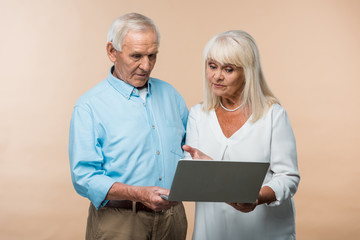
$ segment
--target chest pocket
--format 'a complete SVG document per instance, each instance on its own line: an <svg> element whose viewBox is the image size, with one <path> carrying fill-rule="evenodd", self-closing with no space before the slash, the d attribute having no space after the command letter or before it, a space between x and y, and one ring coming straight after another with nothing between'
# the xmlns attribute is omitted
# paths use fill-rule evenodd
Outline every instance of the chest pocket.
<svg viewBox="0 0 360 240"><path fill-rule="evenodd" d="M166 118L165 123L165 134L164 132L165 140L165 144L167 144L170 148L170 152L171 152L177 155L178 157L183 158L183 152L181 147L183 143L183 141L185 134L185 130L181 121L180 120L176 121L172 120L167 120Z"/></svg>

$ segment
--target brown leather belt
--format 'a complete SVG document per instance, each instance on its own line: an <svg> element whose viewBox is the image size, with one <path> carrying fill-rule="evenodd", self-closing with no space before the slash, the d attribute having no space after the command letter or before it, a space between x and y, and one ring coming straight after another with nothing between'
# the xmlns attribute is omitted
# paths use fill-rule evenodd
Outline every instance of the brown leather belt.
<svg viewBox="0 0 360 240"><path fill-rule="evenodd" d="M149 208L140 202L136 202L135 207L135 209L133 209L133 202L129 200L109 200L107 204L106 203L106 207L115 208L130 209L128 210L140 211L153 212L151 213L157 212Z"/></svg>

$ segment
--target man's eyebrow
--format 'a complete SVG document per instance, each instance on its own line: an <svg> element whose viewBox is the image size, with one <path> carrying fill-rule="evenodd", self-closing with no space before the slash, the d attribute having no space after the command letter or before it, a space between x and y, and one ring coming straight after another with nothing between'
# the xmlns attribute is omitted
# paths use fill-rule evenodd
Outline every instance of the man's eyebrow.
<svg viewBox="0 0 360 240"><path fill-rule="evenodd" d="M145 53L135 51L135 52L130 53L130 55L141 55L141 56L145 55L149 55L158 54L159 52L160 51L156 51L148 54L143 54Z"/></svg>

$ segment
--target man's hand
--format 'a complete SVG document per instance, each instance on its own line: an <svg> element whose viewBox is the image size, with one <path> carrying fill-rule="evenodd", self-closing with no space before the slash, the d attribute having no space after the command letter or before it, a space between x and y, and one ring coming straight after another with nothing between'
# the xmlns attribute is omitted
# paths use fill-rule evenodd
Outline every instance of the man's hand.
<svg viewBox="0 0 360 240"><path fill-rule="evenodd" d="M212 158L208 156L196 148L194 148L188 145L183 145L183 150L186 150L184 151L189 152L192 158L195 159L212 160Z"/></svg>
<svg viewBox="0 0 360 240"><path fill-rule="evenodd" d="M168 209L172 206L177 204L177 202L171 202L164 199L159 195L169 195L169 189L162 188L155 186L148 187L140 186L134 186L125 184L117 182L112 185L106 197L106 200L129 200L142 203L148 207L156 211L159 211Z"/></svg>
<svg viewBox="0 0 360 240"><path fill-rule="evenodd" d="M135 187L137 192L136 194L139 196L140 203L141 202L148 207L156 211L159 211L168 209L172 206L176 204L178 202L171 202L164 199L159 195L169 195L169 190L167 189L162 188L154 186L152 187Z"/></svg>

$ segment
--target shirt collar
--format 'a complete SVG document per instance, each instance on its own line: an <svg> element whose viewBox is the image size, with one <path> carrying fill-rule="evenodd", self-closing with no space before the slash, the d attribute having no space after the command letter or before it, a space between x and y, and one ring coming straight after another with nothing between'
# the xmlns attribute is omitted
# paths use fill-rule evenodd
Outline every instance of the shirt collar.
<svg viewBox="0 0 360 240"><path fill-rule="evenodd" d="M139 96L139 92L138 89L131 85L117 78L112 74L114 65L112 66L108 75L107 80L112 87L117 90L120 94L124 96L125 98L130 99L131 96ZM152 78L150 77L147 83L148 85L148 93L151 94L151 92Z"/></svg>

